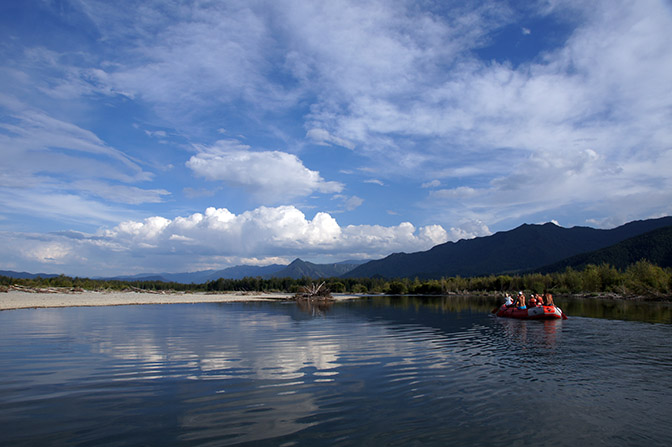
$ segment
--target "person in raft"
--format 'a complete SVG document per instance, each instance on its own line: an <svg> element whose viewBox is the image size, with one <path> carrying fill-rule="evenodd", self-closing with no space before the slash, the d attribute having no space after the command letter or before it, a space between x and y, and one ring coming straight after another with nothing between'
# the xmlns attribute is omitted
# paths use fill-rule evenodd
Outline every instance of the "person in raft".
<svg viewBox="0 0 672 447"><path fill-rule="evenodd" d="M551 293L547 292L545 292L544 295L544 305L549 306L554 306L553 298Z"/></svg>
<svg viewBox="0 0 672 447"><path fill-rule="evenodd" d="M513 300L511 296L507 293L505 295L505 303L504 303L506 307L509 307L513 305Z"/></svg>
<svg viewBox="0 0 672 447"><path fill-rule="evenodd" d="M535 293L531 299L530 298L530 303L531 307L543 306L545 304L541 295Z"/></svg>
<svg viewBox="0 0 672 447"><path fill-rule="evenodd" d="M526 303L525 300L526 299L525 296L521 290L520 292L519 290L517 299L516 304L519 309L527 309Z"/></svg>

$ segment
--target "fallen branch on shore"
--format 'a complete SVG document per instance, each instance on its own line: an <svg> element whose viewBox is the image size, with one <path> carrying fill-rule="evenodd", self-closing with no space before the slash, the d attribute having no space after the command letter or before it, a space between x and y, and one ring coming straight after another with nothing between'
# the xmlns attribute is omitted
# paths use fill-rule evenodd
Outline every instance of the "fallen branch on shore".
<svg viewBox="0 0 672 447"><path fill-rule="evenodd" d="M329 289L325 287L325 282L323 282L318 285L314 283L301 287L294 297L294 299L299 300L320 300L327 301L334 300Z"/></svg>
<svg viewBox="0 0 672 447"><path fill-rule="evenodd" d="M6 292L13 290L29 293L51 293L53 294L58 293L73 294L82 293L85 291L81 288L55 287L49 287L45 288L31 287L20 285L15 284L8 287L7 288Z"/></svg>
<svg viewBox="0 0 672 447"><path fill-rule="evenodd" d="M160 294L162 295L167 294L174 293L173 291L159 290L155 290L136 288L138 287L129 286L128 290L134 292L139 293Z"/></svg>

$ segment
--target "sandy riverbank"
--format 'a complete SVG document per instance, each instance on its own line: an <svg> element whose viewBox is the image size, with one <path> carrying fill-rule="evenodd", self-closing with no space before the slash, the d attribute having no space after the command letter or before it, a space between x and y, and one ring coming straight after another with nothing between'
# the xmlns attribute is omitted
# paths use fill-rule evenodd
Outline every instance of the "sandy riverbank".
<svg viewBox="0 0 672 447"><path fill-rule="evenodd" d="M4 293L0 293L0 310L22 309L29 308L72 307L81 306L106 306L152 304L206 303L244 302L261 301L284 300L291 298L292 294L274 293L222 293L216 294L194 293L170 293L162 294L135 292L97 292L87 291L76 293L30 293L14 290ZM355 298L350 296L339 296L335 299Z"/></svg>

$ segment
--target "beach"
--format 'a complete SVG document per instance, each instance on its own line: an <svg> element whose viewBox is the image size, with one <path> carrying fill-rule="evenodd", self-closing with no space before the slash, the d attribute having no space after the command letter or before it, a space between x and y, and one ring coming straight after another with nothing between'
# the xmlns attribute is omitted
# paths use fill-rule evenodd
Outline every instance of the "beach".
<svg viewBox="0 0 672 447"><path fill-rule="evenodd" d="M211 294L207 293L189 293L171 292L167 293L87 291L72 293L32 293L14 290L0 294L0 310L35 308L69 307L86 306L104 306L162 304L206 303L246 302L259 301L284 300L290 299L293 295L286 293L266 293L260 292L248 293L236 292Z"/></svg>

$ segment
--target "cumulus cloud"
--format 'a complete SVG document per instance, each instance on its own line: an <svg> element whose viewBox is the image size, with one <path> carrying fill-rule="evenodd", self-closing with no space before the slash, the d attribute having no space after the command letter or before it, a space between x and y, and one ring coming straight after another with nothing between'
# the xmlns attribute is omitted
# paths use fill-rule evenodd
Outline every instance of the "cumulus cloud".
<svg viewBox="0 0 672 447"><path fill-rule="evenodd" d="M4 267L14 263L36 268L50 265L87 275L148 271L148 265L161 265L164 271L190 271L206 268L217 268L249 261L257 266L299 257L310 259L325 258L340 260L356 258L383 257L393 252L425 250L448 240L448 233L439 225L429 225L418 228L408 222L393 226L367 225L350 225L343 227L329 214L320 212L310 218L293 206L260 207L237 215L224 208L209 208L202 212L171 219L155 216L140 220L128 220L108 229L102 229L96 234L65 232L39 235L24 233L0 233L0 238L11 252L3 262Z"/></svg>
<svg viewBox="0 0 672 447"><path fill-rule="evenodd" d="M333 217L320 211L310 220L299 210L292 206L262 207L237 215L224 208L209 208L203 213L196 213L186 217L178 217L172 220L161 217L153 217L140 221L127 221L104 233L106 237L116 240L125 240L159 247L173 236L173 241L197 241L205 251L220 251L241 256L256 253L268 255L277 255L287 251L297 250L317 253L337 250L346 253L355 247L358 251L368 248L377 253L414 248L426 248L446 240L447 234L440 226L422 227L419 232L411 223L403 223L395 227L352 225L342 228Z"/></svg>
<svg viewBox="0 0 672 447"><path fill-rule="evenodd" d="M454 241L464 239L469 239L491 235L492 233L485 223L477 219L475 220L463 220L459 226L450 228L449 234L450 240Z"/></svg>
<svg viewBox="0 0 672 447"><path fill-rule="evenodd" d="M231 186L240 187L250 192L263 203L276 203L298 197L306 196L314 192L331 193L341 192L343 185L337 182L329 182L322 179L318 172L307 169L298 157L292 154L278 151L254 151L236 141L220 141L212 147L200 147L200 152L190 158L186 164L195 174L212 181L221 181Z"/></svg>

